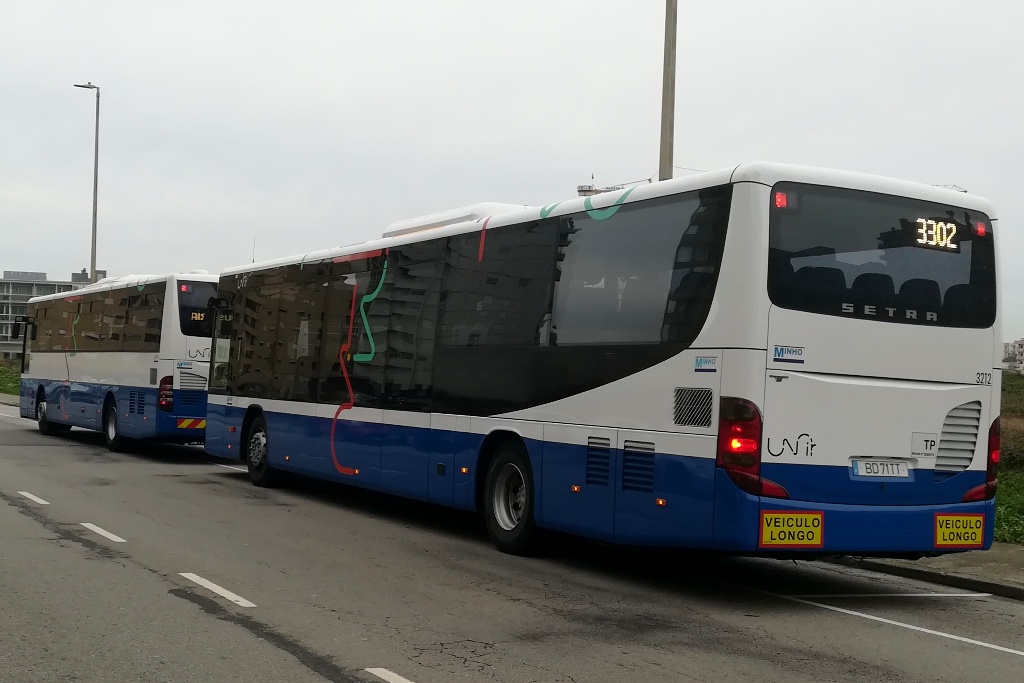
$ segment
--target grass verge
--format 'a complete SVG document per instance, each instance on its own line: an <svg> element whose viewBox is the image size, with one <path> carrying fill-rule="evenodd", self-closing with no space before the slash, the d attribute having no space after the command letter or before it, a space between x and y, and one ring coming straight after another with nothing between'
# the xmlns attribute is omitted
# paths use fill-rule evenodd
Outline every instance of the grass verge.
<svg viewBox="0 0 1024 683"><path fill-rule="evenodd" d="M20 363L16 361L0 360L0 394L8 394L15 395L19 394L20 380Z"/></svg>
<svg viewBox="0 0 1024 683"><path fill-rule="evenodd" d="M997 505L995 523L995 540L1001 542L1024 544L1024 471L1018 469L1009 471L1005 470L1001 471L998 476Z"/></svg>

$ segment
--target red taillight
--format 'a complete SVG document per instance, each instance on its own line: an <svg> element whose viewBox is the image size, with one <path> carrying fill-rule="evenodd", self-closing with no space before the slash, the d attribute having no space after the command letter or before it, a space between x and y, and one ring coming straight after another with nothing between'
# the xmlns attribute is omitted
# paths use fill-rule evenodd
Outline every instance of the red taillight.
<svg viewBox="0 0 1024 683"><path fill-rule="evenodd" d="M997 468L1000 458L1001 441L1000 432L1000 420L998 416L993 422L990 428L988 438L986 477L986 483L970 489L963 497L963 502L973 502L989 500L995 497L997 486Z"/></svg>
<svg viewBox="0 0 1024 683"><path fill-rule="evenodd" d="M977 221L975 227L977 236L982 237L986 237L987 231L985 223L981 221Z"/></svg>
<svg viewBox="0 0 1024 683"><path fill-rule="evenodd" d="M170 375L160 380L158 394L158 409L170 412L173 408L173 379Z"/></svg>
<svg viewBox="0 0 1024 683"><path fill-rule="evenodd" d="M718 441L717 466L725 471L733 482L742 490L750 494L782 498L788 498L788 492L781 486L776 483L760 478L760 464L762 429L762 419L758 408L751 402L743 399L723 397L721 402Z"/></svg>
<svg viewBox="0 0 1024 683"><path fill-rule="evenodd" d="M774 192L774 204L776 208L783 209L787 207L788 203L788 198L786 192Z"/></svg>

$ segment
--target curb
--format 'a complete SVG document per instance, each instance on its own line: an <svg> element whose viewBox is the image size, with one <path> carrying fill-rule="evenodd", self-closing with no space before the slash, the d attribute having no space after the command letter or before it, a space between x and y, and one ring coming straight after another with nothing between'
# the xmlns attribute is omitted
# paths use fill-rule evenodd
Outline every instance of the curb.
<svg viewBox="0 0 1024 683"><path fill-rule="evenodd" d="M827 561L834 564L939 584L975 592L987 593L1024 602L1024 586L1016 584L1002 583L946 571L921 567L913 567L900 564L893 564L883 561L864 559L837 558Z"/></svg>

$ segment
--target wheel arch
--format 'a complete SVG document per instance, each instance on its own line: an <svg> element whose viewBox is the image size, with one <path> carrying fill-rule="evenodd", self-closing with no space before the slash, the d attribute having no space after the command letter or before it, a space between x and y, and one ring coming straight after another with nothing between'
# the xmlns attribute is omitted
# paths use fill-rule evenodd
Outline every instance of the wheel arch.
<svg viewBox="0 0 1024 683"><path fill-rule="evenodd" d="M534 475L532 463L525 439L517 430L506 427L499 427L488 433L485 437L479 449L476 464L475 490L474 503L477 512L483 512L483 502L487 477L491 463L499 449L506 444L518 445L526 455L531 470L529 474L536 492L536 479ZM534 504L536 507L536 495Z"/></svg>

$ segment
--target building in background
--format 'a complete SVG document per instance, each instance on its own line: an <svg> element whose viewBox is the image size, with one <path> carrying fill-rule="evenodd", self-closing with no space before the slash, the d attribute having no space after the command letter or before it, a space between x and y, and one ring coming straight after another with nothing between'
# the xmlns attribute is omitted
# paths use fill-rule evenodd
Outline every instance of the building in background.
<svg viewBox="0 0 1024 683"><path fill-rule="evenodd" d="M89 274L84 269L79 273L72 273L70 280L51 281L44 272L3 271L0 281L0 360L20 357L22 345L21 340L11 340L11 329L16 316L27 314L27 302L31 297L69 291L81 288L89 283ZM100 279L106 276L105 271L98 271L96 276Z"/></svg>
<svg viewBox="0 0 1024 683"><path fill-rule="evenodd" d="M1004 361L1003 366L1005 370L1011 371L1024 374L1024 338L1013 342L1004 343Z"/></svg>

